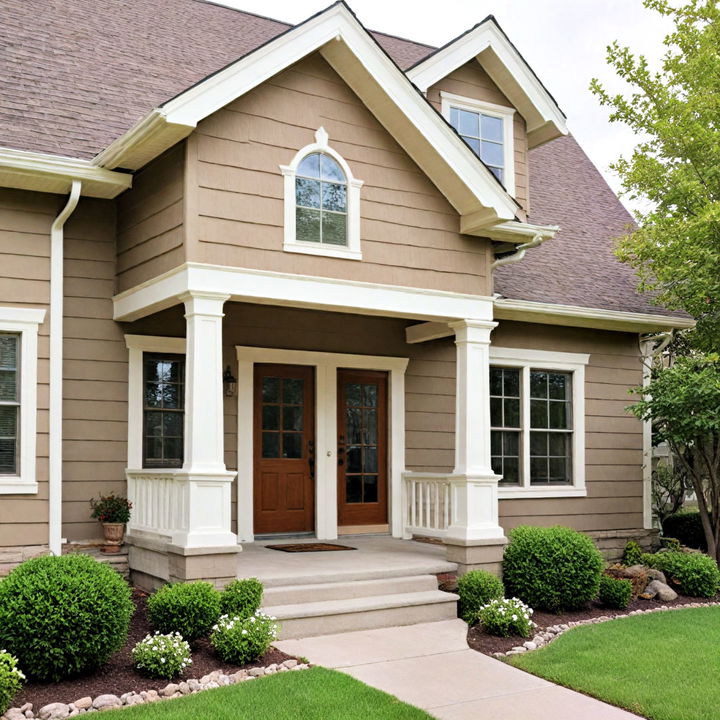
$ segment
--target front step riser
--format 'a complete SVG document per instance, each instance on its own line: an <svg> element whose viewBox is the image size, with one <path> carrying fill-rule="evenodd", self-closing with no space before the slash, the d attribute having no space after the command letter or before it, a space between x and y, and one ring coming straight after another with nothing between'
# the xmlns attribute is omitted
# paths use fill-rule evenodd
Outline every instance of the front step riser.
<svg viewBox="0 0 720 720"><path fill-rule="evenodd" d="M263 603L267 607L315 602L319 599L326 600L337 600L405 593L428 591L437 589L437 581L435 576L426 575L422 576L369 581L333 583L321 585L309 585L266 588Z"/></svg>
<svg viewBox="0 0 720 720"><path fill-rule="evenodd" d="M359 613L353 613L301 618L289 618L281 621L280 639L283 640L389 627L453 619L457 617L457 607L455 601L407 607L387 608Z"/></svg>

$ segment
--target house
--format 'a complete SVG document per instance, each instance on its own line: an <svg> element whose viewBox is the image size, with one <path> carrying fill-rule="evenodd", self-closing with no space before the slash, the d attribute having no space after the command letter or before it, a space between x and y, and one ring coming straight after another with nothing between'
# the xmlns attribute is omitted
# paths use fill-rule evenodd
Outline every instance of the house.
<svg viewBox="0 0 720 720"><path fill-rule="evenodd" d="M458 568L498 567L508 531L519 524L568 524L613 547L649 536L649 430L627 412L628 389L643 382L642 354L653 350L645 335L686 327L690 322L639 297L632 272L612 256L612 241L632 221L572 136L554 98L492 16L439 49L365 29L343 1L294 26L197 0L157 3L74 0L37 9L21 0L4 3L0 144L0 560L5 570L24 558L98 536L99 525L89 517L89 500L102 492L127 493L135 505L127 536L135 581L150 587L164 580L204 577L221 583L235 576L255 538L277 535L335 539L342 534L439 537Z"/></svg>

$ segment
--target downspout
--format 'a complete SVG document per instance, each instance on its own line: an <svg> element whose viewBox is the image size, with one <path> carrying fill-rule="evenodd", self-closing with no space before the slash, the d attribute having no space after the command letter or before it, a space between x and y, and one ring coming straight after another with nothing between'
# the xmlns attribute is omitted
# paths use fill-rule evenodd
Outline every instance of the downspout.
<svg viewBox="0 0 720 720"><path fill-rule="evenodd" d="M652 420L644 420L643 425L643 523L644 529L653 529L652 497ZM674 330L650 336L640 336L640 346L642 357L643 387L647 387L651 380L653 359L663 351L671 341L674 335ZM654 344L659 340L659 344ZM644 399L648 396L644 395Z"/></svg>
<svg viewBox="0 0 720 720"><path fill-rule="evenodd" d="M65 206L56 218L51 227L50 304L49 399L49 487L48 491L49 507L49 547L52 554L60 556L62 549L62 435L63 411L63 328L64 306L64 225L77 206L80 196L82 186L80 180L73 180L69 196Z"/></svg>
<svg viewBox="0 0 720 720"><path fill-rule="evenodd" d="M501 266L521 261L524 257L527 250L541 245L549 237L541 233L537 233L531 241L517 246L516 250L511 254L494 260L491 266L491 269L495 269Z"/></svg>

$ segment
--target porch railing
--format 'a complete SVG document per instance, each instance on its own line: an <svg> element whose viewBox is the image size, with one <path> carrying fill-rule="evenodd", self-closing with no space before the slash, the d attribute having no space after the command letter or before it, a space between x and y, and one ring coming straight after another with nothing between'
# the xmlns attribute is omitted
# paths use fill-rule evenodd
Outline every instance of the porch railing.
<svg viewBox="0 0 720 720"><path fill-rule="evenodd" d="M406 473L403 478L404 482L405 512L404 523L405 537L414 535L436 537L444 537L451 520L451 497L449 476L441 474L415 473Z"/></svg>
<svg viewBox="0 0 720 720"><path fill-rule="evenodd" d="M126 470L128 485L128 498L133 504L130 522L128 526L129 531L171 538L174 532L184 529L186 512L186 494L184 484L176 472L169 470Z"/></svg>

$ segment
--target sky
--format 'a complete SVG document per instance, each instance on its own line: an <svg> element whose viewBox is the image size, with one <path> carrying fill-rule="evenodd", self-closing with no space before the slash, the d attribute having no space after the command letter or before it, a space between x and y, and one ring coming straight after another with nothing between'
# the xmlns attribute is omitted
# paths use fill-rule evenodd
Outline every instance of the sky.
<svg viewBox="0 0 720 720"><path fill-rule="evenodd" d="M437 46L443 45L490 14L494 15L509 37L554 97L568 118L568 127L616 192L620 192L620 183L608 166L621 155L630 155L636 141L631 131L618 123L609 123L609 110L601 107L588 88L591 79L597 76L609 90L617 92L627 90L606 62L606 48L614 39L647 56L654 66L663 53L662 39L671 30L668 21L643 7L641 0L443 0L431 3L426 0L347 0L365 27ZM332 0L222 0L222 4L293 23L299 22L330 4ZM632 208L634 204L625 198L625 204Z"/></svg>

